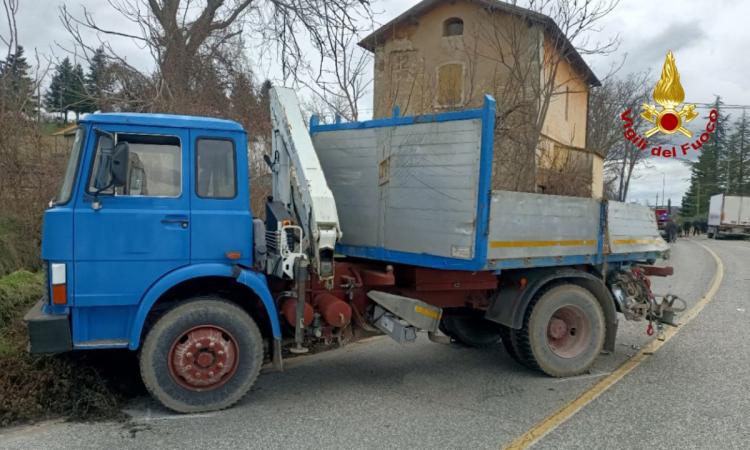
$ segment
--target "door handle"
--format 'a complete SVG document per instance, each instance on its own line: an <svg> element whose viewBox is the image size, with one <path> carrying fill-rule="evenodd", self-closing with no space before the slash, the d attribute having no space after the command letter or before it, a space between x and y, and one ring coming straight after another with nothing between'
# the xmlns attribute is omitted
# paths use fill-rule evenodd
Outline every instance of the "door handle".
<svg viewBox="0 0 750 450"><path fill-rule="evenodd" d="M187 228L189 223L188 218L184 216L165 216L161 221L161 223L166 224L179 224L182 229Z"/></svg>

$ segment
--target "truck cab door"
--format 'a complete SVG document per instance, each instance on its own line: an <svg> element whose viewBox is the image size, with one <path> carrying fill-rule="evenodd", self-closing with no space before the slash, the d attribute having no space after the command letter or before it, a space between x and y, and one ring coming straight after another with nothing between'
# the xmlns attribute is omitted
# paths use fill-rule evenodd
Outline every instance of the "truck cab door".
<svg viewBox="0 0 750 450"><path fill-rule="evenodd" d="M245 133L217 130L190 130L194 161L191 165L194 171L191 192L191 263L222 263L241 264L248 267L252 265L253 238L252 233L252 218L249 207L248 184L247 142Z"/></svg>
<svg viewBox="0 0 750 450"><path fill-rule="evenodd" d="M190 142L187 130L170 128L119 126L99 127L92 135L82 171L82 192L74 213L74 301L73 316L74 344L101 340L126 339L129 331L129 320L141 298L150 286L165 274L190 263L190 182L189 178ZM104 188L110 178L106 162L114 142L128 142L129 151L127 181L124 186Z"/></svg>

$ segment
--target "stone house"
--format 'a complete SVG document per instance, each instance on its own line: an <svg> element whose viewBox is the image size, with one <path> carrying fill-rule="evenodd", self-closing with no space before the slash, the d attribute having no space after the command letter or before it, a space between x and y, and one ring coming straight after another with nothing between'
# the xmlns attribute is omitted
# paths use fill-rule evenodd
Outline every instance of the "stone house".
<svg viewBox="0 0 750 450"><path fill-rule="evenodd" d="M383 26L361 41L359 45L374 53L374 118L389 117L397 105L402 115L416 115L450 110L481 107L485 93L493 95L497 102L493 176L493 188L521 191L583 196L601 197L603 189L603 157L586 148L589 89L601 83L551 18L531 11L495 0L424 0Z"/></svg>

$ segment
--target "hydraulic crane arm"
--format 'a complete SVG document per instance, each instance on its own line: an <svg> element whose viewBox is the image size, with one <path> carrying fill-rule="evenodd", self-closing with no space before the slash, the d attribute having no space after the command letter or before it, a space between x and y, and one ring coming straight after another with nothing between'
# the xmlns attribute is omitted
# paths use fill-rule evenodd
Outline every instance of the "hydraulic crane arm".
<svg viewBox="0 0 750 450"><path fill-rule="evenodd" d="M298 252L288 250L295 246L290 245L278 245L281 250L278 255L268 255L272 258L282 258L281 264L272 261L271 267L280 267L281 269L271 271L294 279L292 267L298 258L307 257L313 268L322 280L333 278L333 257L335 244L342 236L333 194L329 188L310 136L302 116L297 96L294 90L281 87L273 87L270 92L271 121L273 129L272 142L273 158L270 163L273 174L273 200L277 205L281 203L294 222L290 228L298 225L301 235L296 238L299 242ZM288 244L287 240L294 240L287 231L277 233L283 244Z"/></svg>

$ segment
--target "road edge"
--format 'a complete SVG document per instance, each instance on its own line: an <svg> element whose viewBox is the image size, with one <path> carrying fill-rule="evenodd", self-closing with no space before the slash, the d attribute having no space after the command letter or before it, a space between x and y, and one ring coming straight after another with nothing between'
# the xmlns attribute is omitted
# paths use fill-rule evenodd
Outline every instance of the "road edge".
<svg viewBox="0 0 750 450"><path fill-rule="evenodd" d="M536 424L523 434L501 448L507 450L526 449L533 445L549 433L568 420L590 403L601 395L631 372L652 355L696 317L714 298L719 289L724 278L724 266L723 262L716 252L702 243L694 242L705 250L713 257L716 264L716 268L708 290L694 306L680 317L681 321L677 328L668 327L662 339L655 339L651 341L632 357L626 361L615 370L576 398L565 405L554 413Z"/></svg>

